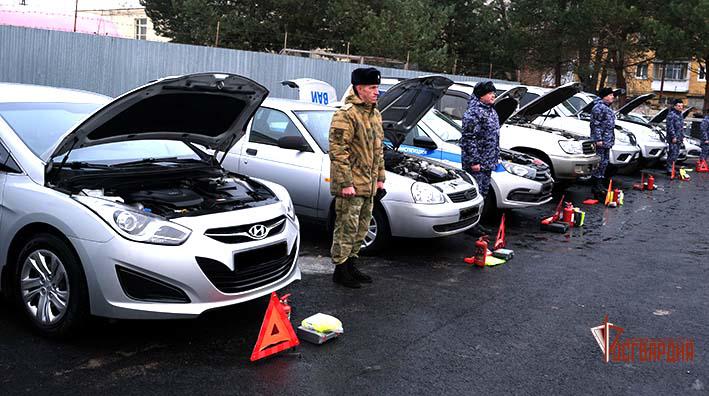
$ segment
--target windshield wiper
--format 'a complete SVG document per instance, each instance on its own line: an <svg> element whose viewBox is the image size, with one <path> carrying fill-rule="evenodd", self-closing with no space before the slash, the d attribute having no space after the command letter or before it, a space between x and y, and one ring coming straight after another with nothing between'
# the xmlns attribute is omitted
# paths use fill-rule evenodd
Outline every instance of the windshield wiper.
<svg viewBox="0 0 709 396"><path fill-rule="evenodd" d="M85 168L94 169L105 169L111 167L108 165L104 164L92 163L80 161L74 161L66 163L65 162L64 166L67 166L72 169L87 169Z"/></svg>
<svg viewBox="0 0 709 396"><path fill-rule="evenodd" d="M197 159L181 159L177 157L167 157L163 158L144 158L140 160L125 162L112 165L114 167L134 166L139 165L152 164L164 162L175 163L192 163L192 162L205 164L204 161Z"/></svg>

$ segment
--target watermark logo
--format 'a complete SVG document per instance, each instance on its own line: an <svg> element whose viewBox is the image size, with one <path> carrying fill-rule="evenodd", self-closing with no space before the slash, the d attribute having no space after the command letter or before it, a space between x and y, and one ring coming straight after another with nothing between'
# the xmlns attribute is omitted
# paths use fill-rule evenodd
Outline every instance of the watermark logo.
<svg viewBox="0 0 709 396"><path fill-rule="evenodd" d="M681 338L620 338L626 329L609 322L607 314L602 325L590 329L603 354L604 362L665 362L669 363L688 362L694 362L694 340Z"/></svg>

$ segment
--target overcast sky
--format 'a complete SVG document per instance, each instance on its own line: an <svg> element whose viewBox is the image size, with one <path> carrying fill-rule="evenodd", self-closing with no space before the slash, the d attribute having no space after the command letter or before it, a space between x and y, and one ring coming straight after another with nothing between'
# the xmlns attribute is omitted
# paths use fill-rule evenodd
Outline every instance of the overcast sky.
<svg viewBox="0 0 709 396"><path fill-rule="evenodd" d="M106 9L123 8L140 7L139 0L79 0L78 3L79 10L96 9ZM66 11L74 11L76 0L25 0L27 9L37 10ZM13 8L19 7L21 0L0 0L0 5L4 8L12 7Z"/></svg>

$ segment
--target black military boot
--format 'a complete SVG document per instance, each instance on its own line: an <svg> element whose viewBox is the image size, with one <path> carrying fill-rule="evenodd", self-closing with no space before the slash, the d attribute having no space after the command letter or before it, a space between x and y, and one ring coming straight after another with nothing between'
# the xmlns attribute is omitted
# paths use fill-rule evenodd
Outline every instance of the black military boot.
<svg viewBox="0 0 709 396"><path fill-rule="evenodd" d="M358 281L362 283L371 283L373 282L371 277L361 272L355 265L357 260L351 257L345 263L348 267L350 274Z"/></svg>
<svg viewBox="0 0 709 396"><path fill-rule="evenodd" d="M335 266L335 270L333 274L333 282L340 284L346 287L353 288L361 288L360 282L353 276L349 270L348 260L343 263L339 264Z"/></svg>

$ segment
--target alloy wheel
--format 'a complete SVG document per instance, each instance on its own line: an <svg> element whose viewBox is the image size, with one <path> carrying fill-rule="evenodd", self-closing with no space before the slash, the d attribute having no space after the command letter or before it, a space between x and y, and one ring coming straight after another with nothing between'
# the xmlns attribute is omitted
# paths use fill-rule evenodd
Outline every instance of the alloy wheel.
<svg viewBox="0 0 709 396"><path fill-rule="evenodd" d="M20 274L20 284L22 300L25 307L37 323L43 326L52 325L59 321L67 313L70 293L69 279L64 265L54 253L48 250L43 249L33 251L23 262Z"/></svg>

